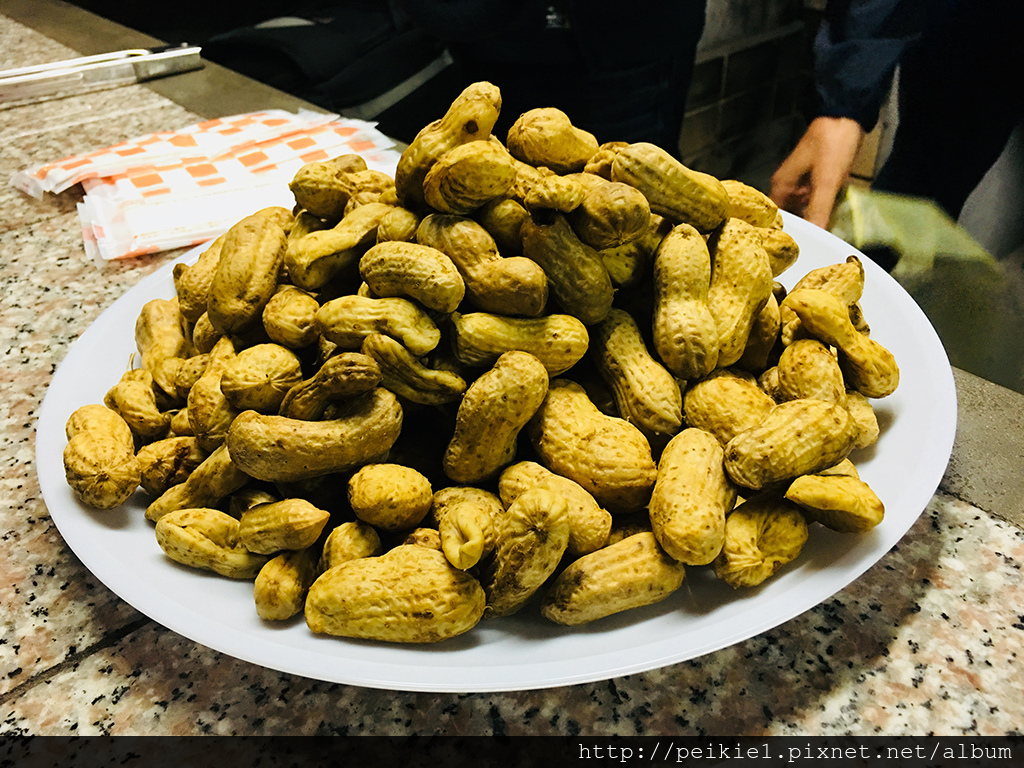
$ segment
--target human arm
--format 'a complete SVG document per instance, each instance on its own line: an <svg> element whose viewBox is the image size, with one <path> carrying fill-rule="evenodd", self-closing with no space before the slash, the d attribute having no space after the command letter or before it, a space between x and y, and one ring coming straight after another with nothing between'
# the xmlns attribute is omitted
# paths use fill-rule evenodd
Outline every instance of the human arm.
<svg viewBox="0 0 1024 768"><path fill-rule="evenodd" d="M811 121L804 135L773 176L770 195L779 206L823 227L827 225L837 195L845 184L866 132L876 124L882 103L888 95L899 58L926 23L927 12L948 1L912 2L905 0L831 0L815 41L815 103Z"/></svg>

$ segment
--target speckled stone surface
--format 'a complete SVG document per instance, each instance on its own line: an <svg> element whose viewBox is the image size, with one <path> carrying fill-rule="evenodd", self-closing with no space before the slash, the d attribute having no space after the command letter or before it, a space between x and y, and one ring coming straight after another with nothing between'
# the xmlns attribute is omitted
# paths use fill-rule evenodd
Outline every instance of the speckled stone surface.
<svg viewBox="0 0 1024 768"><path fill-rule="evenodd" d="M315 681L269 670L205 648L156 624L124 603L89 573L64 543L41 498L34 462L34 422L47 385L70 345L117 297L176 253L97 268L85 258L74 208L78 191L35 202L6 187L0 190L5 217L0 223L0 691L0 735L174 734L269 735L527 734L662 735L1006 734L1024 730L1024 536L1009 499L1021 499L1010 479L989 481L1001 467L1019 465L1024 436L1020 419L1024 397L961 374L960 430L949 473L923 514L899 544L854 583L818 606L761 635L709 655L656 670L586 685L499 694L448 694L381 691ZM136 86L29 108L0 110L0 177L44 160L147 132L189 124L198 118L186 109ZM60 58L73 53L0 15L0 50ZM971 405L1002 409L980 417ZM985 439L991 429L1000 431L1001 440Z"/></svg>

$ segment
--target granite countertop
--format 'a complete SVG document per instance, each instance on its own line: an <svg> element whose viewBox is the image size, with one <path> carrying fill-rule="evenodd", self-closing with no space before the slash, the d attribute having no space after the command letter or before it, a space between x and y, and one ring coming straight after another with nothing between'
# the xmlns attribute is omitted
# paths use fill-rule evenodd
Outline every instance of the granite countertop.
<svg viewBox="0 0 1024 768"><path fill-rule="evenodd" d="M690 661L591 684L492 695L394 692L326 683L277 672L211 650L164 628L126 604L89 573L65 544L42 500L35 465L35 421L48 384L70 345L116 298L178 253L162 254L98 268L85 258L75 211L79 190L36 202L6 185L0 188L0 300L2 368L0 511L0 735L106 734L221 735L407 734L778 735L892 734L999 735L1024 729L1024 531L1024 485L1018 469L1024 450L1024 397L961 371L954 371L959 401L957 440L944 479L916 523L896 546L852 585L771 631ZM16 108L0 108L0 177L41 162L216 115L181 98L165 82L162 94L140 85ZM54 18L41 18L39 8L65 10L59 2L0 2L0 46L8 66L70 57L76 53L56 40Z"/></svg>

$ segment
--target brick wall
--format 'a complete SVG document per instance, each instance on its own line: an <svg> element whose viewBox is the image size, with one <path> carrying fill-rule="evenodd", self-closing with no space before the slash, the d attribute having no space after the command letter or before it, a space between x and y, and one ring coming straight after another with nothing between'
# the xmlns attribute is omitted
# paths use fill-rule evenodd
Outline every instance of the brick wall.
<svg viewBox="0 0 1024 768"><path fill-rule="evenodd" d="M811 45L817 18L815 0L709 0L706 28L699 50L679 147L686 165L722 178L738 178L766 191L771 174L793 147L806 126L804 112L813 88L811 69Z"/></svg>

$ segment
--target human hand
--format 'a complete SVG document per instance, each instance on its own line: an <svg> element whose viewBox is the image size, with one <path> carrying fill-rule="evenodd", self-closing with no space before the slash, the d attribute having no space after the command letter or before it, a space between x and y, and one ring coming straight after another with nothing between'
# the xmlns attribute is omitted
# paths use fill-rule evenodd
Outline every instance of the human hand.
<svg viewBox="0 0 1024 768"><path fill-rule="evenodd" d="M827 227L836 198L849 176L851 168L862 143L865 133L862 127L853 119L841 117L818 117L812 121L797 145L772 176L770 196L780 208L796 214L823 228Z"/></svg>

